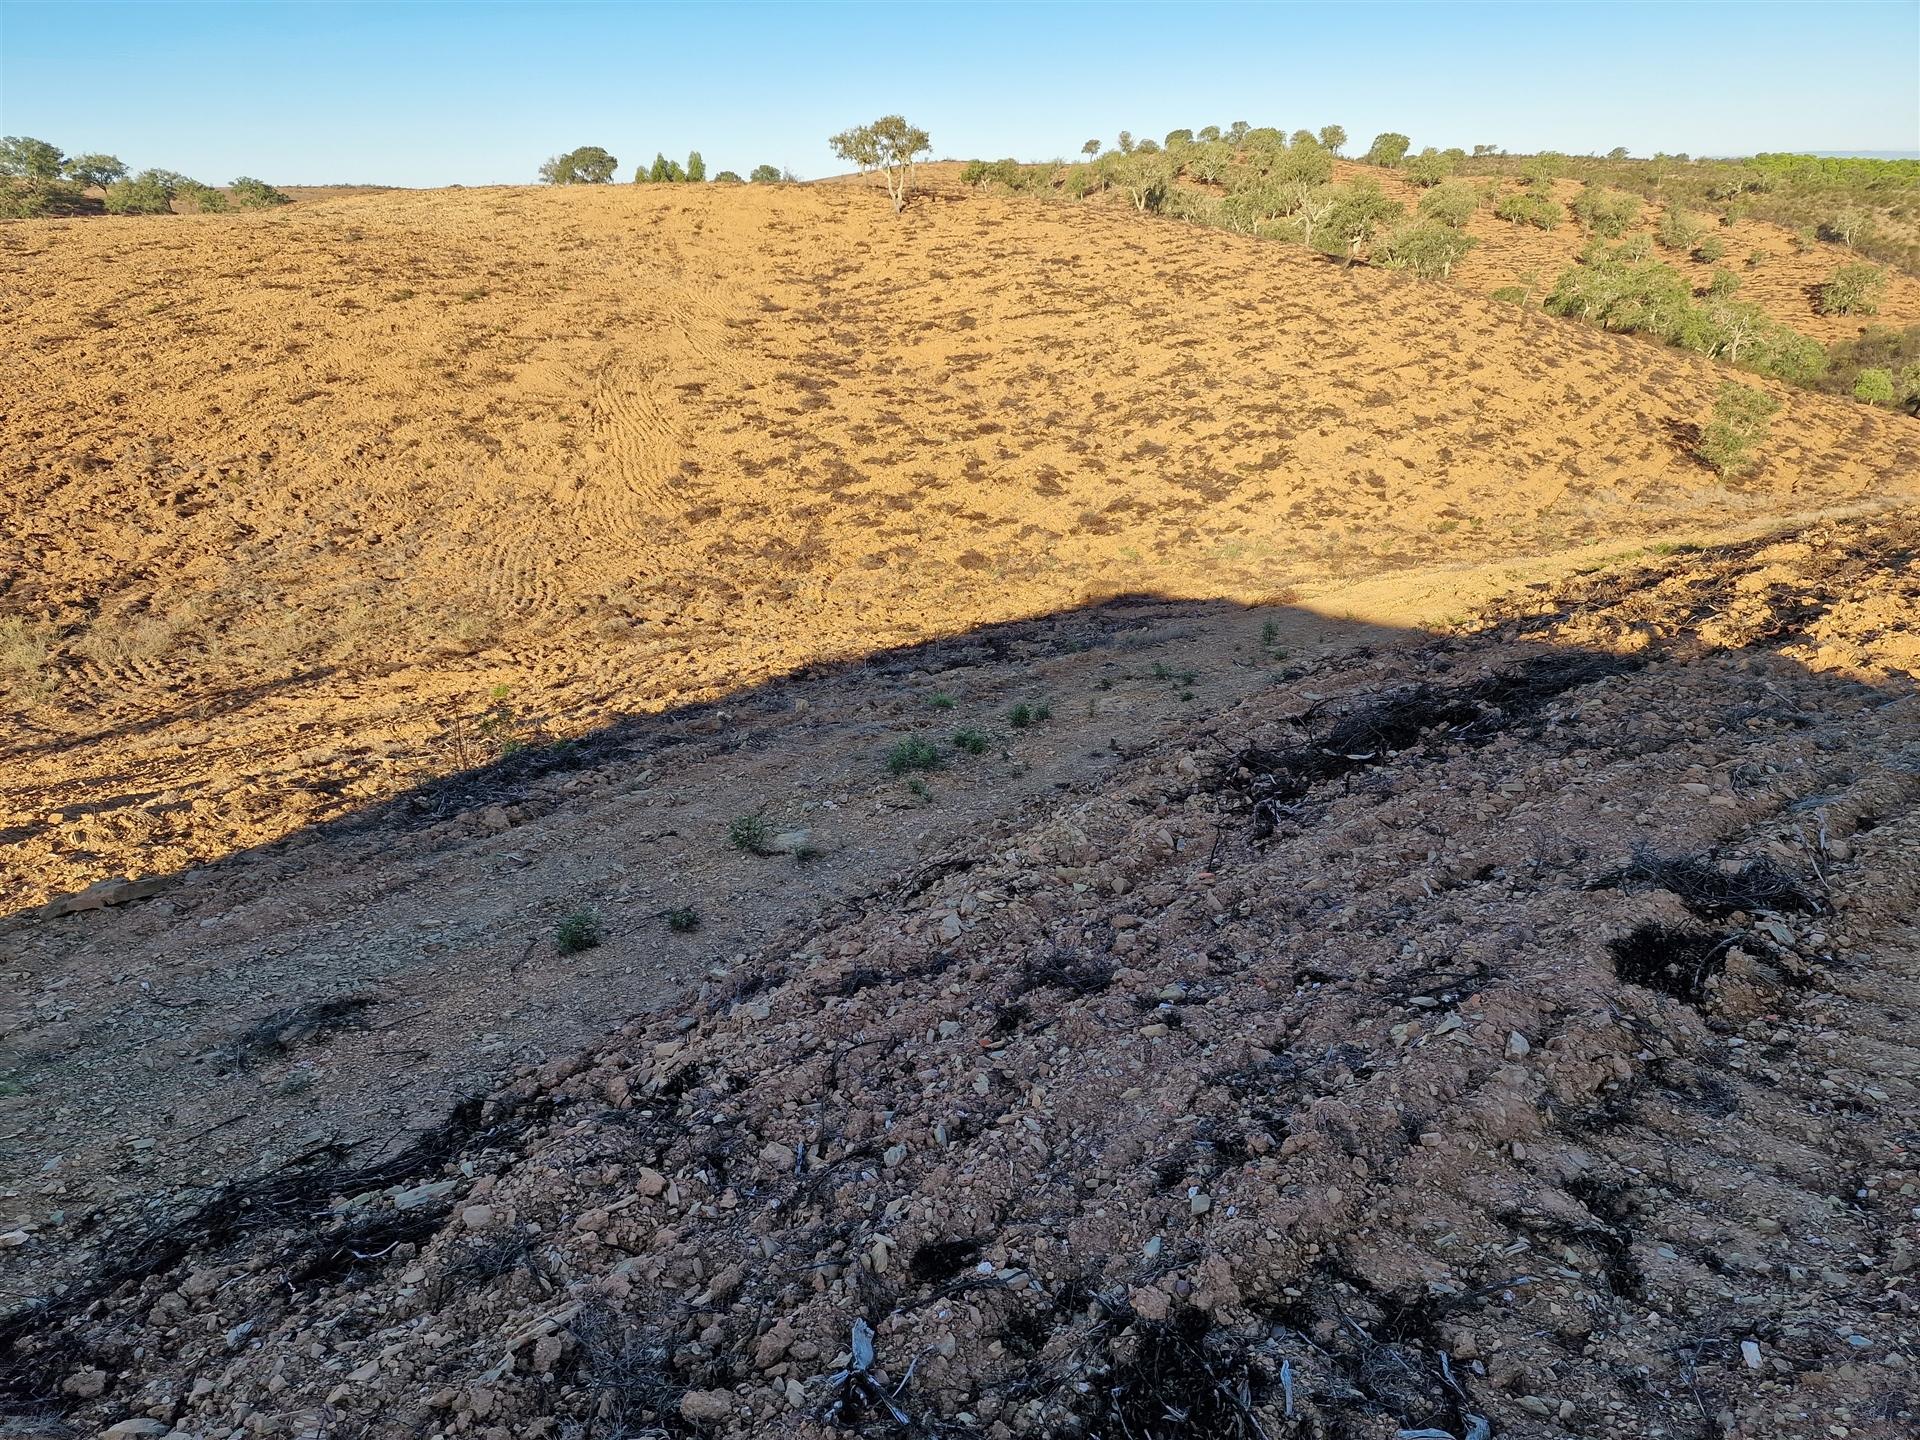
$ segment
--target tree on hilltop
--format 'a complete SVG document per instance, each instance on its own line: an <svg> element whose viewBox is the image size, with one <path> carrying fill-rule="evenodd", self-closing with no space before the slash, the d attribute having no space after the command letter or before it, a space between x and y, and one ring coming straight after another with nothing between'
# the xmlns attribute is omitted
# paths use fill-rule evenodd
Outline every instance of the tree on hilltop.
<svg viewBox="0 0 1920 1440"><path fill-rule="evenodd" d="M849 129L829 138L836 155L855 164L862 173L877 171L882 175L896 216L903 210L910 192L917 160L931 151L930 135L925 130L911 125L898 115L890 115L866 125Z"/></svg>
<svg viewBox="0 0 1920 1440"><path fill-rule="evenodd" d="M1337 155L1348 140L1347 132L1340 126L1336 124L1323 127L1319 132L1319 142L1324 148Z"/></svg>
<svg viewBox="0 0 1920 1440"><path fill-rule="evenodd" d="M769 164L762 164L753 168L748 177L751 183L760 184L777 183L783 178L779 168Z"/></svg>
<svg viewBox="0 0 1920 1440"><path fill-rule="evenodd" d="M1364 163L1384 167L1398 166L1410 147L1410 137L1396 132L1383 132L1376 136L1364 158Z"/></svg>
<svg viewBox="0 0 1920 1440"><path fill-rule="evenodd" d="M1097 156L1100 152L1102 147L1101 142L1097 139L1088 139L1081 148L1081 153L1090 159Z"/></svg>
<svg viewBox="0 0 1920 1440"><path fill-rule="evenodd" d="M691 183L703 183L706 179L706 168L704 160L700 152L696 150L689 153L685 172L687 181Z"/></svg>
<svg viewBox="0 0 1920 1440"><path fill-rule="evenodd" d="M549 159L539 168L539 178L544 183L556 185L591 183L609 183L618 167L617 159L600 146L584 146Z"/></svg>

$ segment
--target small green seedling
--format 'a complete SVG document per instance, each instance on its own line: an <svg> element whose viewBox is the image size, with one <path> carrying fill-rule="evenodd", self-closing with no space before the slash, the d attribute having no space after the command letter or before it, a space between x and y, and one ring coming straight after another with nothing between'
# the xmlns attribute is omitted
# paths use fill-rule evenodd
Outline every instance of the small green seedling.
<svg viewBox="0 0 1920 1440"><path fill-rule="evenodd" d="M562 955L576 954L600 946L603 938L599 920L592 910L582 908L574 911L561 920L554 934L555 950Z"/></svg>
<svg viewBox="0 0 1920 1440"><path fill-rule="evenodd" d="M986 732L976 728L962 728L954 732L951 738L955 747L969 754L978 755L986 753L991 747L991 738Z"/></svg>
<svg viewBox="0 0 1920 1440"><path fill-rule="evenodd" d="M888 752L885 763L889 772L898 775L940 768L943 762L940 753L930 741L920 737L913 737L898 742Z"/></svg>
<svg viewBox="0 0 1920 1440"><path fill-rule="evenodd" d="M673 907L661 912L670 930L676 933L692 933L700 929L702 922L699 912L694 907Z"/></svg>

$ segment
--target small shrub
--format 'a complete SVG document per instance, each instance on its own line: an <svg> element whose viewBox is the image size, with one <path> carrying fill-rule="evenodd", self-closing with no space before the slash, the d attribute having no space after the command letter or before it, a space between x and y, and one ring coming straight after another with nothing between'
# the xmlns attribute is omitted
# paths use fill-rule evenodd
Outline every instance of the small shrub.
<svg viewBox="0 0 1920 1440"><path fill-rule="evenodd" d="M1464 181L1448 181L1434 187L1421 197L1418 208L1421 217L1457 229L1463 228L1480 205L1480 193L1472 183Z"/></svg>
<svg viewBox="0 0 1920 1440"><path fill-rule="evenodd" d="M898 742L888 751L885 761L887 770L893 775L903 775L918 771L927 771L940 768L943 763L942 755L931 742L921 737L911 737Z"/></svg>
<svg viewBox="0 0 1920 1440"><path fill-rule="evenodd" d="M1895 402L1895 384L1892 372L1885 369L1870 368L1861 370L1855 380L1852 392L1854 399L1867 403L1891 407Z"/></svg>
<svg viewBox="0 0 1920 1440"><path fill-rule="evenodd" d="M983 755L993 748L993 737L985 731L968 728L953 732L953 742L955 750L964 750L970 755Z"/></svg>
<svg viewBox="0 0 1920 1440"><path fill-rule="evenodd" d="M1670 204L1662 214L1655 231L1658 243L1665 248L1681 251L1690 251L1700 242L1704 229L1698 218Z"/></svg>
<svg viewBox="0 0 1920 1440"><path fill-rule="evenodd" d="M945 692L937 692L929 697L927 702L930 708L944 711L953 709L956 703L953 696Z"/></svg>
<svg viewBox="0 0 1920 1440"><path fill-rule="evenodd" d="M1822 313L1829 315L1877 314L1879 300L1887 286L1885 273L1873 265L1855 262L1840 265L1820 290L1819 306Z"/></svg>
<svg viewBox="0 0 1920 1440"><path fill-rule="evenodd" d="M1529 191L1503 196L1496 204L1493 213L1498 218L1517 225L1530 225L1543 230L1553 230L1564 216L1563 206L1547 196Z"/></svg>
<svg viewBox="0 0 1920 1440"><path fill-rule="evenodd" d="M712 183L719 184L736 185L744 183L741 176L737 173L730 170L722 170L715 175Z"/></svg>
<svg viewBox="0 0 1920 1440"><path fill-rule="evenodd" d="M184 208L186 213L224 213L228 208L228 200L224 192L195 181L187 181L176 190L175 198Z"/></svg>
<svg viewBox="0 0 1920 1440"><path fill-rule="evenodd" d="M1611 190L1590 183L1574 198L1569 207L1576 222L1589 234L1618 238L1640 218L1642 207L1639 198L1624 192Z"/></svg>
<svg viewBox="0 0 1920 1440"><path fill-rule="evenodd" d="M290 197L266 182L253 177L242 176L234 179L229 187L235 204L243 208L267 208L291 203Z"/></svg>
<svg viewBox="0 0 1920 1440"><path fill-rule="evenodd" d="M1724 268L1715 268L1711 273L1705 292L1707 296L1713 299L1724 299L1730 297L1740 289L1743 282L1739 274Z"/></svg>
<svg viewBox="0 0 1920 1440"><path fill-rule="evenodd" d="M1695 259L1703 263L1711 265L1716 264L1725 257L1728 248L1723 240L1716 236L1708 236L1700 241L1692 250Z"/></svg>
<svg viewBox="0 0 1920 1440"><path fill-rule="evenodd" d="M781 171L776 167L766 164L761 164L751 170L748 178L751 184L768 184L781 182L782 176Z"/></svg>
<svg viewBox="0 0 1920 1440"><path fill-rule="evenodd" d="M1437 186L1454 173L1455 165L1453 158L1431 147L1426 147L1419 154L1404 162L1404 172L1413 183L1425 187Z"/></svg>
<svg viewBox="0 0 1920 1440"><path fill-rule="evenodd" d="M1046 702L1022 702L1015 705L1009 713L1009 723L1015 728L1023 729L1051 719L1050 705Z"/></svg>
<svg viewBox="0 0 1920 1440"><path fill-rule="evenodd" d="M734 848L743 852L756 855L771 855L772 828L761 813L755 812L734 817L729 823L727 835L729 844Z"/></svg>
<svg viewBox="0 0 1920 1440"><path fill-rule="evenodd" d="M104 199L105 210L114 214L163 214L171 212L173 197L185 178L165 171L149 169L129 179L117 181L106 188Z"/></svg>
<svg viewBox="0 0 1920 1440"><path fill-rule="evenodd" d="M1390 233L1376 248L1375 257L1385 268L1407 270L1424 279L1447 278L1456 264L1478 242L1456 229L1427 220L1401 227Z"/></svg>
<svg viewBox="0 0 1920 1440"><path fill-rule="evenodd" d="M1771 418L1779 409L1779 403L1759 390L1733 382L1725 382L1721 387L1708 423L1702 430L1697 453L1724 478L1731 478L1754 468L1758 462L1757 449L1768 438Z"/></svg>
<svg viewBox="0 0 1920 1440"><path fill-rule="evenodd" d="M1653 239L1644 231L1625 238L1614 251L1615 258L1629 262L1640 262L1650 259L1653 251Z"/></svg>
<svg viewBox="0 0 1920 1440"><path fill-rule="evenodd" d="M589 909L581 908L572 912L562 919L554 932L554 947L560 955L572 955L598 947L603 939L599 918Z"/></svg>
<svg viewBox="0 0 1920 1440"><path fill-rule="evenodd" d="M661 912L670 930L676 933L693 933L700 929L702 922L699 912L694 907L673 907Z"/></svg>

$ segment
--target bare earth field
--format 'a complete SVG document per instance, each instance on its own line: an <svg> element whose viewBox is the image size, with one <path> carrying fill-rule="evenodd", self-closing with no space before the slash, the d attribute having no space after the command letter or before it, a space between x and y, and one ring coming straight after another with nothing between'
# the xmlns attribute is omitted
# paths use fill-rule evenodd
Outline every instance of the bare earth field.
<svg viewBox="0 0 1920 1440"><path fill-rule="evenodd" d="M1061 1436L1105 1440L1560 1436L1842 1440L1910 1435L1920 1403L1916 1013L1920 1013L1920 424L1789 389L1761 470L1726 484L1688 454L1725 370L1683 353L1284 248L1108 210L942 192L897 222L860 186L340 193L272 214L0 225L0 641L0 1434L213 1437ZM116 874L158 880L105 906L41 905ZM584 909L602 943L561 954L556 927ZM898 774L888 753L925 741L933 768ZM769 854L728 844L757 814Z"/></svg>
<svg viewBox="0 0 1920 1440"><path fill-rule="evenodd" d="M1901 417L1788 392L1765 470L1727 487L1686 453L1720 376L1710 363L1437 287L1337 267L1285 248L1090 209L975 198L928 201L906 225L853 188L671 191L632 187L385 194L301 205L286 214L51 222L0 229L6 323L2 605L16 624L1 660L16 703L0 728L0 875L15 909L114 875L176 871L355 808L520 743L727 692L811 664L1129 592L1254 602L1425 564L1468 565L1866 500L1912 485L1920 443Z"/></svg>

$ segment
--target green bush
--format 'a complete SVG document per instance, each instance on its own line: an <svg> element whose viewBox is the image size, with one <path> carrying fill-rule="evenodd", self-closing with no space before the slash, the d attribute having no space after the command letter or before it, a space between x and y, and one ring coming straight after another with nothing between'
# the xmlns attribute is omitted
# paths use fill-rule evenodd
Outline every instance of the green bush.
<svg viewBox="0 0 1920 1440"><path fill-rule="evenodd" d="M1697 448L1698 455L1724 478L1731 478L1755 468L1758 462L1757 449L1768 439L1771 418L1779 409L1779 403L1761 391L1733 382L1725 382L1721 387L1708 422L1702 430Z"/></svg>
<svg viewBox="0 0 1920 1440"><path fill-rule="evenodd" d="M1410 146L1410 139L1405 135L1393 132L1384 132L1376 136L1363 158L1365 163L1385 167L1396 166L1401 162Z"/></svg>
<svg viewBox="0 0 1920 1440"><path fill-rule="evenodd" d="M1219 183L1225 180L1232 168L1234 156L1233 147L1225 142L1216 140L1199 144L1187 154L1185 161L1186 172L1193 179L1209 183Z"/></svg>
<svg viewBox="0 0 1920 1440"><path fill-rule="evenodd" d="M1443 154L1433 147L1426 147L1417 155L1405 161L1404 169L1409 179L1418 185L1429 187L1436 186L1454 173L1455 163L1452 157Z"/></svg>
<svg viewBox="0 0 1920 1440"><path fill-rule="evenodd" d="M1895 402L1895 389L1894 376L1890 370L1874 368L1860 371L1853 386L1852 395L1858 401L1891 407Z"/></svg>
<svg viewBox="0 0 1920 1440"><path fill-rule="evenodd" d="M759 184L778 183L782 178L781 172L777 167L767 164L761 164L752 169L748 178L751 183Z"/></svg>
<svg viewBox="0 0 1920 1440"><path fill-rule="evenodd" d="M1653 239L1646 232L1639 232L1624 239L1614 252L1616 257L1628 261L1642 261L1650 258L1653 251Z"/></svg>
<svg viewBox="0 0 1920 1440"><path fill-rule="evenodd" d="M1716 299L1725 299L1736 293L1740 289L1743 282L1739 274L1724 268L1716 268L1711 272L1705 292L1708 297Z"/></svg>
<svg viewBox="0 0 1920 1440"><path fill-rule="evenodd" d="M104 204L107 211L116 214L162 214L171 212L174 195L187 179L172 172L150 169L125 180L117 181L106 188Z"/></svg>
<svg viewBox="0 0 1920 1440"><path fill-rule="evenodd" d="M1878 303L1886 287L1886 273L1873 265L1857 262L1840 265L1820 289L1819 306L1821 313L1829 315L1872 315L1878 313Z"/></svg>
<svg viewBox="0 0 1920 1440"><path fill-rule="evenodd" d="M188 181L176 190L175 199L184 209L184 213L223 213L229 208L227 195L222 190L194 181Z"/></svg>
<svg viewBox="0 0 1920 1440"><path fill-rule="evenodd" d="M1315 142L1270 153L1262 169L1267 178L1280 183L1322 184L1331 179L1334 167L1333 154Z"/></svg>
<svg viewBox="0 0 1920 1440"><path fill-rule="evenodd" d="M1517 225L1529 225L1545 230L1553 230L1564 216L1563 206L1545 195L1532 192L1521 192L1504 196L1496 203L1493 213L1498 218Z"/></svg>
<svg viewBox="0 0 1920 1440"><path fill-rule="evenodd" d="M1400 227L1389 234L1375 247L1374 258L1386 268L1407 270L1422 278L1431 279L1447 278L1457 262L1478 242L1456 229L1433 221L1422 221Z"/></svg>
<svg viewBox="0 0 1920 1440"><path fill-rule="evenodd" d="M1321 146L1330 152L1337 155L1347 142L1348 136L1344 128L1338 125L1327 125L1318 132L1318 139Z"/></svg>
<svg viewBox="0 0 1920 1440"><path fill-rule="evenodd" d="M940 768L944 762L939 750L929 741L919 736L897 742L888 752L884 761L890 773L897 775Z"/></svg>
<svg viewBox="0 0 1920 1440"><path fill-rule="evenodd" d="M721 170L713 178L715 184L723 184L736 185L744 183L741 176L737 173L730 170Z"/></svg>
<svg viewBox="0 0 1920 1440"><path fill-rule="evenodd" d="M1163 144L1165 149L1172 150L1193 145L1195 141L1195 136L1192 129L1182 128L1168 132L1164 138Z"/></svg>
<svg viewBox="0 0 1920 1440"><path fill-rule="evenodd" d="M590 910L583 908L574 911L562 919L554 933L554 949L561 955L577 954L599 946L603 939L599 918Z"/></svg>
<svg viewBox="0 0 1920 1440"><path fill-rule="evenodd" d="M1670 204L1660 217L1655 234L1660 245L1671 250L1689 251L1700 242L1704 227L1697 217Z"/></svg>
<svg viewBox="0 0 1920 1440"><path fill-rule="evenodd" d="M1642 207L1639 198L1621 191L1609 190L1589 182L1568 206L1575 220L1586 233L1617 239L1640 218Z"/></svg>
<svg viewBox="0 0 1920 1440"><path fill-rule="evenodd" d="M1715 264L1726 256L1727 250L1725 242L1718 237L1710 235L1703 239L1694 247L1692 252L1695 259L1710 265Z"/></svg>
<svg viewBox="0 0 1920 1440"><path fill-rule="evenodd" d="M619 165L616 158L599 146L583 146L550 158L541 165L538 171L541 182L555 185L610 182Z"/></svg>
<svg viewBox="0 0 1920 1440"><path fill-rule="evenodd" d="M1170 158L1160 153L1136 149L1103 159L1110 182L1125 193L1138 212L1158 211L1165 202L1176 178L1177 168Z"/></svg>
<svg viewBox="0 0 1920 1440"><path fill-rule="evenodd" d="M701 153L697 151L690 152L684 173L688 183L704 183L706 179L706 166Z"/></svg>
<svg viewBox="0 0 1920 1440"><path fill-rule="evenodd" d="M1343 254L1350 265L1357 258L1358 252L1383 226L1403 216L1404 206L1388 198L1376 181L1362 178L1343 186L1322 187L1332 193L1332 203L1314 241L1326 253Z"/></svg>
<svg viewBox="0 0 1920 1440"><path fill-rule="evenodd" d="M1474 185L1465 181L1451 180L1440 184L1429 190L1419 201L1418 212L1422 217L1456 229L1464 228L1480 205L1480 193Z"/></svg>
<svg viewBox="0 0 1920 1440"><path fill-rule="evenodd" d="M241 176L233 180L229 188L235 203L243 208L267 208L291 203L290 197L268 183L253 177Z"/></svg>

